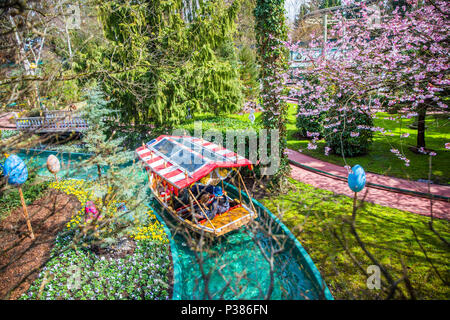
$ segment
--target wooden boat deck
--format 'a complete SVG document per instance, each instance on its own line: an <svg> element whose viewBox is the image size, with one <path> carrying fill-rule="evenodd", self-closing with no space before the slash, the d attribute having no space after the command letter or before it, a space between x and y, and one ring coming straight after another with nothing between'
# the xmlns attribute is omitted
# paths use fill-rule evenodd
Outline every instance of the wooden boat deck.
<svg viewBox="0 0 450 320"><path fill-rule="evenodd" d="M244 216L249 214L249 213L245 208L241 207L237 207L230 210L229 211L219 215L216 215L212 221L211 221L216 229L220 228ZM210 226L209 222L207 221L206 221L202 223Z"/></svg>
<svg viewBox="0 0 450 320"><path fill-rule="evenodd" d="M210 235L216 237L220 236L237 229L254 219L254 213L244 206L240 205L233 207L225 213L216 215L211 222L214 226L214 228L212 227L210 222L206 219L197 224L190 219L183 218L183 214L177 210L174 209L170 200L164 201L162 197L155 192L155 184L152 182L150 188L160 203L167 208L170 214L176 219L180 219L187 227L196 232L201 232L205 231ZM191 210L189 206L186 206L184 212L190 212ZM237 199L233 200L237 202Z"/></svg>

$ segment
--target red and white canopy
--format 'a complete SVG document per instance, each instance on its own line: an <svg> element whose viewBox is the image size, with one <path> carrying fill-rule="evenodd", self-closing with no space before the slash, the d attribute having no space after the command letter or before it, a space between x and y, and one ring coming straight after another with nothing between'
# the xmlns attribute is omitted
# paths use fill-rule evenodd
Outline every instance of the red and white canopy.
<svg viewBox="0 0 450 320"><path fill-rule="evenodd" d="M162 135L136 150L137 155L147 168L162 178L177 189L182 189L201 179L217 168L240 167L247 166L251 169L252 163L247 159L223 147L200 138L185 136L174 136Z"/></svg>

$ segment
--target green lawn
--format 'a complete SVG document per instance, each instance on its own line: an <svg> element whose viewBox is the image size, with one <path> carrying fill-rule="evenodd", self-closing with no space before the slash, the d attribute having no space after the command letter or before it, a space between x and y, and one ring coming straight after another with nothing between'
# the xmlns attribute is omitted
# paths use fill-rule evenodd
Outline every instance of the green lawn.
<svg viewBox="0 0 450 320"><path fill-rule="evenodd" d="M390 130L396 136L384 136L378 132L375 133L372 145L369 153L364 156L355 157L346 159L347 163L351 166L358 164L362 166L366 171L381 174L414 180L421 179L428 179L429 160L429 156L416 154L409 150L407 146L416 146L417 131L407 127L415 120L411 119L402 119L401 123L385 119L393 116L388 114L381 112L377 114L378 119L374 119L374 125ZM426 123L427 127L426 134L426 139L427 147L436 151L437 155L432 158L432 174L431 178L435 183L450 184L450 150L445 150L445 143L450 142L450 120L446 117L442 117L428 116ZM290 104L287 128L288 134L288 139L287 144L290 149L297 151L301 149L303 153L325 161L343 166L345 163L341 156L333 155L326 156L324 153L324 148L326 144L324 140L318 141L318 148L314 150L307 150L308 139L299 140L296 134L298 131L296 127L296 105ZM390 151L391 147L404 152L405 156L410 160L409 168ZM406 138L400 138L400 132L411 134Z"/></svg>
<svg viewBox="0 0 450 320"><path fill-rule="evenodd" d="M409 129L408 125L412 123L414 119L402 119L401 123L385 119L393 116L386 113L379 112L373 124L391 131L395 136L384 136L376 131L369 153L363 156L346 158L346 162L351 166L358 164L362 166L366 171L391 176L413 180L428 179L429 156L416 154L409 150L407 146L415 146L417 134L417 130ZM432 158L432 171L431 180L436 183L450 184L450 150L445 149L445 143L450 142L450 121L448 117L428 116L426 123L427 127L426 136L427 147L436 151L437 155ZM289 104L287 131L287 147L296 151L301 150L305 154L321 160L343 166L346 164L341 156L331 154L327 156L324 154L325 140L318 141L318 148L314 150L307 150L308 139L299 139L297 135L296 118L297 108L296 104ZM250 123L248 118L249 114L234 114L217 117L222 123L227 118L237 119ZM393 148L401 150L410 161L409 168L389 150ZM213 114L196 114L194 118L200 120L215 118ZM256 123L261 119L261 113L255 113ZM411 134L406 138L400 138L400 132Z"/></svg>
<svg viewBox="0 0 450 320"><path fill-rule="evenodd" d="M315 263L336 299L378 299L379 290L369 290L366 285L367 277L351 258L350 254L358 260L363 271L372 264L357 243L344 219L350 218L352 210L352 199L346 196L338 195L292 180L293 189L286 194L261 200L275 214L283 213L282 220L298 239L308 252ZM403 211L369 203L365 203L358 213L356 225L357 230L368 249L392 274L396 280L402 276L401 258L407 267L408 274L417 299L450 299L450 286L444 284L440 277L448 283L450 279L448 263L450 259L450 250L428 227L429 218ZM435 220L434 227L443 237L450 241L450 221ZM347 253L340 241L347 242L348 251ZM417 242L411 228L413 227L421 244ZM433 266L427 260L421 246L423 247ZM409 297L403 283L401 287L405 293ZM333 233L337 233L339 240ZM386 297L385 293L381 298Z"/></svg>

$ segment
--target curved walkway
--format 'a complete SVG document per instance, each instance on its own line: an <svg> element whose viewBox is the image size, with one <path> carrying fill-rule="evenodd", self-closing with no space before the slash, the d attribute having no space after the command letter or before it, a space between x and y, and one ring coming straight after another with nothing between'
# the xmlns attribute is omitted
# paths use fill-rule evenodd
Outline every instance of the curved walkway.
<svg viewBox="0 0 450 320"><path fill-rule="evenodd" d="M365 195L365 201L374 203L427 216L430 216L431 208L430 199L395 192L367 186L367 195L364 191L360 192L360 199ZM295 180L312 185L312 186L352 197L354 193L350 189L345 181L307 170L298 166L291 165L292 170L291 175ZM372 173L366 173L367 182L371 183L395 188L406 189L415 192L428 193L428 185L425 183L380 175ZM293 150L287 149L288 159L294 161L306 166L340 176L347 177L348 175L346 168L316 159ZM434 199L432 209L433 217L450 220L450 201ZM431 194L446 197L450 197L450 186L435 185L431 184L430 189Z"/></svg>

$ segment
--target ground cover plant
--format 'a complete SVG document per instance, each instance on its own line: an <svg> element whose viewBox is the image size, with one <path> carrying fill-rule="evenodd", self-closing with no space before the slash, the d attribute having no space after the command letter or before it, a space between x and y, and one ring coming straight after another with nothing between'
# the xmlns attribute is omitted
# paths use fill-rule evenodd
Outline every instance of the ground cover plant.
<svg viewBox="0 0 450 320"><path fill-rule="evenodd" d="M78 299L82 300L89 299L141 299L164 300L169 299L169 286L170 262L168 258L170 251L169 245L149 240L137 240L133 253L122 258L116 258L100 256L86 249L69 249L53 258L43 269L38 278L29 289L27 293L23 295L20 299L44 299L48 300L59 299ZM54 253L66 247L71 240L70 236L58 238L55 245Z"/></svg>
<svg viewBox="0 0 450 320"><path fill-rule="evenodd" d="M123 258L101 257L86 249L69 249L51 260L43 269L38 278L33 284L25 295L20 299L82 299L149 299L156 300L169 298L169 284L170 262L167 258L169 251L168 244L160 244L147 240L138 240L133 253ZM56 252L67 246L71 239L68 235L67 237L58 237L54 250Z"/></svg>
<svg viewBox="0 0 450 320"><path fill-rule="evenodd" d="M103 247L93 246L90 238L85 236L86 229L92 228L103 237L108 236L112 237L114 226L109 223L105 225L101 221L108 221L108 217L103 216L96 219L86 215L84 208L88 201L95 200L95 195L92 189L87 189L87 183L81 180L67 180L51 183L49 187L77 197L78 201L82 204L81 209L73 215L72 219L67 223L67 229L58 236L49 261L40 273L37 279L20 299L154 299L169 299L170 295L171 263L169 242L163 228L151 210L147 208L143 215L135 215L132 227L128 228L112 246L107 240L108 245ZM120 236L116 229L115 237Z"/></svg>
<svg viewBox="0 0 450 320"><path fill-rule="evenodd" d="M294 234L310 255L336 299L383 299L389 295L383 290L368 290L366 283L367 279L366 268L372 264L356 241L350 230L348 221L352 214L352 198L335 194L291 179L292 189L285 194L263 199L263 204L276 214L282 214L281 219ZM404 263L415 297L410 297L402 283L400 287L408 298L426 299L448 299L450 292L450 275L448 267L450 252L447 244L440 240L429 228L428 223L431 218L403 211L369 203L365 203L358 211L356 226L362 240L368 249L397 279L402 277L403 273L402 261ZM450 222L445 220L434 220L434 227L441 236L448 241L450 240Z"/></svg>

